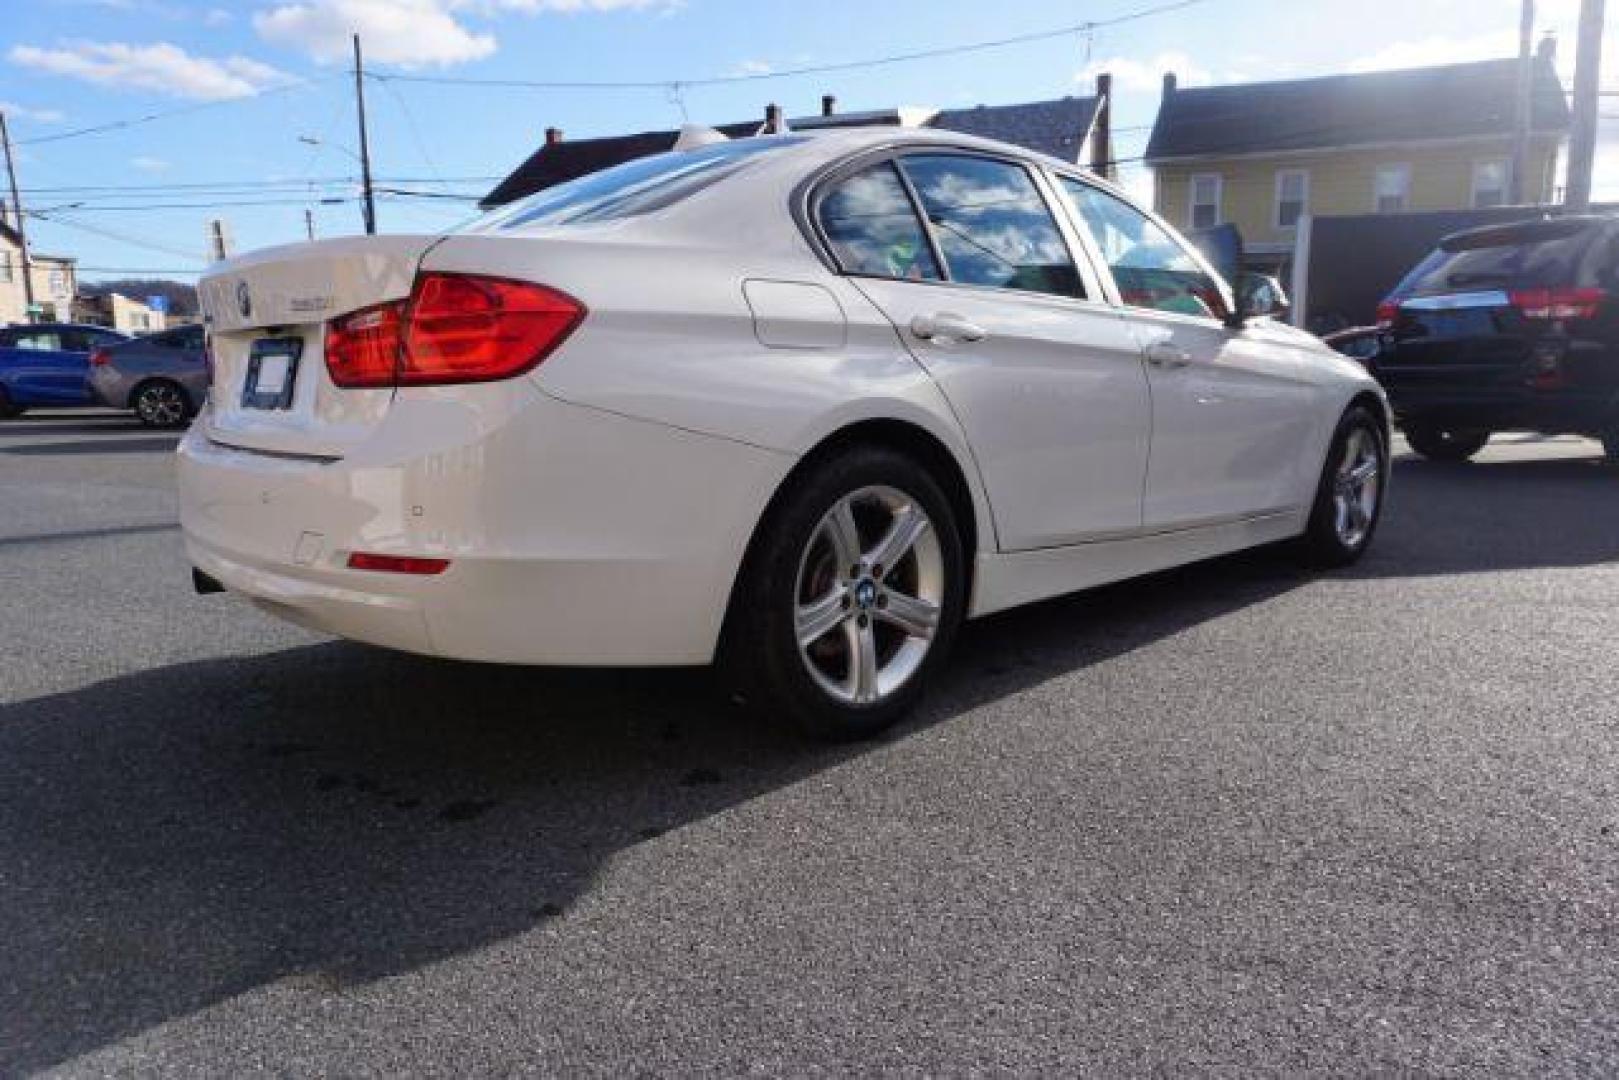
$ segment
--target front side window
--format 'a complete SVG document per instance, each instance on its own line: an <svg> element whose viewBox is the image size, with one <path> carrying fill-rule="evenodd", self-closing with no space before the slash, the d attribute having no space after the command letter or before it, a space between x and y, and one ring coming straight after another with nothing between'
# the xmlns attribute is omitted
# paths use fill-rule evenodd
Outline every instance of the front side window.
<svg viewBox="0 0 1619 1080"><path fill-rule="evenodd" d="M1406 164L1394 164L1377 167L1374 181L1374 211L1378 213L1398 213L1406 210L1409 205L1411 178L1411 167Z"/></svg>
<svg viewBox="0 0 1619 1080"><path fill-rule="evenodd" d="M961 155L918 155L902 158L902 167L915 190L953 282L1076 297L1084 296L1079 275L1059 227L1028 171L1021 164Z"/></svg>
<svg viewBox="0 0 1619 1080"><path fill-rule="evenodd" d="M818 212L820 224L842 269L849 273L906 280L939 280L941 275L916 212L892 163L885 162L856 173L837 183L820 202Z"/></svg>
<svg viewBox="0 0 1619 1080"><path fill-rule="evenodd" d="M1181 243L1157 223L1121 199L1088 184L1064 176L1061 185L1083 223L1089 229L1116 282L1123 303L1134 307L1211 318L1222 318L1228 309L1220 283L1202 268Z"/></svg>
<svg viewBox="0 0 1619 1080"><path fill-rule="evenodd" d="M1221 211L1222 177L1217 174L1195 174L1190 179L1190 208L1189 219L1190 227L1195 230L1210 229L1220 225Z"/></svg>
<svg viewBox="0 0 1619 1080"><path fill-rule="evenodd" d="M1278 229L1291 229L1296 227L1299 220L1308 208L1309 174L1303 170L1282 170L1276 174L1276 201L1275 224Z"/></svg>
<svg viewBox="0 0 1619 1080"><path fill-rule="evenodd" d="M1472 188L1472 207L1477 208L1486 208L1504 205L1506 201L1508 166L1505 161L1496 160L1475 163L1473 171Z"/></svg>

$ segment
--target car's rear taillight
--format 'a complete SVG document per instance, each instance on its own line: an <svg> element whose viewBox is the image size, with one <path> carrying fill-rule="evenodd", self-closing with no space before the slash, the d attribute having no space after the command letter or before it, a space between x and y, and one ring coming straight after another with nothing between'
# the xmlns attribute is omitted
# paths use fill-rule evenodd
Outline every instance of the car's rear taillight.
<svg viewBox="0 0 1619 1080"><path fill-rule="evenodd" d="M418 278L410 303L399 379L401 386L497 380L515 376L538 365L575 329L585 314L584 306L570 296L541 285L481 276L429 273Z"/></svg>
<svg viewBox="0 0 1619 1080"><path fill-rule="evenodd" d="M1527 320L1562 320L1595 318L1607 294L1600 288L1550 288L1512 291L1509 295L1510 302Z"/></svg>
<svg viewBox="0 0 1619 1080"><path fill-rule="evenodd" d="M111 363L111 356L108 349L99 347L91 350L89 357L89 364L93 366L102 366Z"/></svg>
<svg viewBox="0 0 1619 1080"><path fill-rule="evenodd" d="M1386 299L1378 305L1376 312L1376 325L1381 328L1391 328L1398 319L1399 311L1399 303L1391 299Z"/></svg>
<svg viewBox="0 0 1619 1080"><path fill-rule="evenodd" d="M531 370L555 350L583 320L587 309L567 294L538 284L465 274L425 273L417 279L410 300L365 309L331 321L327 327L326 360L334 383L339 386L433 385L501 380Z"/></svg>
<svg viewBox="0 0 1619 1080"><path fill-rule="evenodd" d="M393 386L395 382L401 338L403 302L391 302L351 313L328 322L325 340L325 357L329 375L336 386L349 388Z"/></svg>

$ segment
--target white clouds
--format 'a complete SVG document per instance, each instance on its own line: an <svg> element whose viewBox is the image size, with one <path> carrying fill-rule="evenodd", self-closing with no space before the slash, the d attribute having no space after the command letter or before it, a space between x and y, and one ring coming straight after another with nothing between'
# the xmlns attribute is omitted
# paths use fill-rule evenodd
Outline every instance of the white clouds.
<svg viewBox="0 0 1619 1080"><path fill-rule="evenodd" d="M1392 42L1375 52L1352 61L1346 69L1353 73L1359 73L1434 66L1517 56L1519 46L1516 32L1511 29L1465 37L1435 36L1421 39Z"/></svg>
<svg viewBox="0 0 1619 1080"><path fill-rule="evenodd" d="M360 34L367 59L406 67L443 66L483 58L495 52L496 42L494 35L475 33L456 20L445 0L309 0L286 4L255 14L252 21L261 39L301 51L322 63L341 63L351 55L351 34Z"/></svg>
<svg viewBox="0 0 1619 1080"><path fill-rule="evenodd" d="M770 62L754 59L745 59L733 67L730 74L739 76L760 75L771 74L774 70L774 66Z"/></svg>
<svg viewBox="0 0 1619 1080"><path fill-rule="evenodd" d="M130 163L134 168L146 172L163 172L171 167L171 163L167 160L151 156L140 155L130 159Z"/></svg>
<svg viewBox="0 0 1619 1080"><path fill-rule="evenodd" d="M445 66L481 59L497 50L495 34L469 26L465 16L492 18L507 14L577 13L623 11L672 11L684 0L291 0L255 14L252 22L261 39L300 51L322 63L341 63L351 55L351 34L360 33L367 60L407 67Z"/></svg>
<svg viewBox="0 0 1619 1080"><path fill-rule="evenodd" d="M220 8L211 8L203 13L202 18L204 25L213 28L222 27L232 22L234 18L230 11Z"/></svg>
<svg viewBox="0 0 1619 1080"><path fill-rule="evenodd" d="M1114 57L1090 63L1076 75L1076 82L1093 85L1097 74L1107 72L1112 74L1116 90L1132 92L1159 91L1165 72L1174 72L1181 86L1207 85L1215 80L1210 71L1197 63L1183 51L1165 51L1144 62L1124 57Z"/></svg>
<svg viewBox="0 0 1619 1080"><path fill-rule="evenodd" d="M246 57L234 56L215 59L190 55L178 46L166 43L139 45L120 43L75 42L61 48L49 49L26 45L13 46L7 57L14 63L34 70L114 87L139 89L199 100L220 100L250 96L289 78L272 67Z"/></svg>
<svg viewBox="0 0 1619 1080"><path fill-rule="evenodd" d="M60 110L49 108L36 108L25 106L11 102L0 102L0 113L6 114L8 118L24 119L40 123L56 123L65 119L65 114Z"/></svg>

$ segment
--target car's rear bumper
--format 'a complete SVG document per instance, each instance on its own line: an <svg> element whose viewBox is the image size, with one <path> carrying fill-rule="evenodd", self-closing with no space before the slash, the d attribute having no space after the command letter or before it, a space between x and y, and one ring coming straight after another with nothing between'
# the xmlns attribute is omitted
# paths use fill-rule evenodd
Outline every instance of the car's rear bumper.
<svg viewBox="0 0 1619 1080"><path fill-rule="evenodd" d="M493 430L481 424L479 410L449 408L450 395L404 391L371 441L340 461L320 461L234 448L210 441L205 415L182 443L179 458L181 513L187 551L195 567L279 617L340 636L415 652L493 662L582 665L697 664L712 659L732 581L758 515L792 461L778 453L556 401L534 391ZM355 551L449 559L449 568L434 576L349 569L346 560ZM414 452L399 454L415 431L431 431ZM481 388L461 388L456 395L475 400Z"/></svg>

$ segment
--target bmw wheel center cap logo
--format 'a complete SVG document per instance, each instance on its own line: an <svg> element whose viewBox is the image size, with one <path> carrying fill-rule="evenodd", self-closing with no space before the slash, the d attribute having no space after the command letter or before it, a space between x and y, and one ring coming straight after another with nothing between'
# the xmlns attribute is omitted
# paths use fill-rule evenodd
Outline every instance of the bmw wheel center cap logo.
<svg viewBox="0 0 1619 1080"><path fill-rule="evenodd" d="M236 300L238 309L242 317L250 317L252 313L252 300L248 284L244 281L240 281L236 289Z"/></svg>
<svg viewBox="0 0 1619 1080"><path fill-rule="evenodd" d="M875 583L868 578L861 581L855 586L854 594L857 606L863 610L868 609L875 605L877 597L877 589Z"/></svg>

